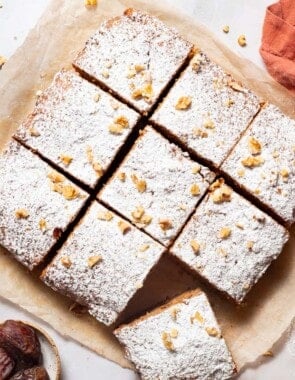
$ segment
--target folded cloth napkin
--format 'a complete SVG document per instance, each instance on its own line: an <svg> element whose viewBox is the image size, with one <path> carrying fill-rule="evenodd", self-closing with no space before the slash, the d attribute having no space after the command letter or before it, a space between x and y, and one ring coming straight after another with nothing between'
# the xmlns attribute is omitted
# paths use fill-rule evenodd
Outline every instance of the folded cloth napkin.
<svg viewBox="0 0 295 380"><path fill-rule="evenodd" d="M267 10L263 29L262 44L260 48L260 53L269 72L276 80L290 90L295 97L295 0L280 0L279 2L269 6Z"/></svg>

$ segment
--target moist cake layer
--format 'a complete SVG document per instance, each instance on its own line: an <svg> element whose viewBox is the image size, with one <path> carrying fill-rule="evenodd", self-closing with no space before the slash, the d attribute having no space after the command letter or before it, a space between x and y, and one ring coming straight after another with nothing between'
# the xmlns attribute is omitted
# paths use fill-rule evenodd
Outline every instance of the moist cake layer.
<svg viewBox="0 0 295 380"><path fill-rule="evenodd" d="M188 57L192 49L192 44L184 40L177 31L168 27L158 19L152 16L129 8L122 16L104 22L96 33L87 41L84 49L79 54L74 62L74 66L107 87L141 112L145 113L150 110L157 100L162 92Z"/></svg>
<svg viewBox="0 0 295 380"><path fill-rule="evenodd" d="M135 223L149 233L160 242L167 246L176 235L204 193L215 176L210 170L193 161L175 145L171 143L150 127L146 127L141 135L116 172L99 194L99 198Z"/></svg>
<svg viewBox="0 0 295 380"><path fill-rule="evenodd" d="M138 114L92 84L83 79L73 72L64 70L55 75L52 85L38 97L34 111L19 128L16 136L33 149L38 151L42 155L84 183L92 187L106 170L132 130L139 117Z"/></svg>
<svg viewBox="0 0 295 380"><path fill-rule="evenodd" d="M158 108L151 120L167 133L178 140L197 155L215 166L219 167L250 122L259 109L259 102L257 97L249 90L239 84L219 66L211 61L202 53L197 53Z"/></svg>
<svg viewBox="0 0 295 380"><path fill-rule="evenodd" d="M121 327L114 332L118 339L125 347L127 356L134 364L142 379L146 380L163 379L206 379L223 380L231 378L235 372L235 366L230 353L223 338L219 327L205 293L198 291L188 292L178 297L168 304L161 307L135 321Z"/></svg>
<svg viewBox="0 0 295 380"><path fill-rule="evenodd" d="M241 302L252 287L264 273L273 260L277 258L288 239L288 231L227 186L221 178L211 185L211 190L198 207L196 211L176 241L171 249L171 253L184 263L191 269L207 280L214 286L225 293L237 302Z"/></svg>
<svg viewBox="0 0 295 380"><path fill-rule="evenodd" d="M53 261L43 273L42 278L52 288L72 298L86 307L91 315L108 326L112 324L124 309L129 301L139 288L143 286L146 277L151 269L158 261L164 249L161 245L155 242L148 236L117 216L95 201L79 224L74 230Z"/></svg>
<svg viewBox="0 0 295 380"><path fill-rule="evenodd" d="M222 170L229 175L241 186L253 195L288 224L291 225L295 220L295 120L283 115L279 109L273 105L268 105L259 114L238 144L222 166Z"/></svg>
<svg viewBox="0 0 295 380"><path fill-rule="evenodd" d="M59 237L62 232L74 218L85 201L86 194L54 170L32 153L13 140L0 157L0 244L12 253L15 258L31 270L42 261Z"/></svg>

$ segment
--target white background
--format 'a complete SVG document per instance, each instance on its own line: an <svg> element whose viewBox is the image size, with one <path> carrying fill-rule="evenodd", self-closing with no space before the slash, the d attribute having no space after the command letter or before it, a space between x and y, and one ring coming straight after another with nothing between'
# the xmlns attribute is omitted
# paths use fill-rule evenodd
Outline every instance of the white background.
<svg viewBox="0 0 295 380"><path fill-rule="evenodd" d="M209 27L216 35L220 39L238 54L246 57L263 68L263 63L258 53L261 37L261 33L266 6L273 2L269 0L166 0L172 5L180 7L183 11ZM0 321L10 318L35 321L47 330L56 341L62 358L64 380L134 380L139 378L135 374L99 357L76 343L63 338L44 323L23 312L13 305L0 299ZM3 7L0 11L0 55L9 58L22 43L28 32L34 25L48 4L50 0L0 0ZM263 364L246 370L239 376L239 380L288 380L295 379L295 334L293 333L284 344L279 344L275 350L275 356L271 359L265 359ZM237 38L241 34L246 34L248 45L244 49L237 44ZM230 25L230 34L224 34L221 28L226 24ZM83 6L83 0L81 0L81 6Z"/></svg>

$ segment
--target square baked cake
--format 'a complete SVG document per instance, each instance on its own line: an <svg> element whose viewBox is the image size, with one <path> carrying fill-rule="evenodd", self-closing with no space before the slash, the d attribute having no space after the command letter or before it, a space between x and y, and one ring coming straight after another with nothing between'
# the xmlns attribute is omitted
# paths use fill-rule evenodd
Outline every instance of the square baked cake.
<svg viewBox="0 0 295 380"><path fill-rule="evenodd" d="M31 152L13 140L0 156L0 244L13 254L15 258L30 269L32 269L41 263L59 238L63 230L73 221L86 199L86 193L70 182Z"/></svg>
<svg viewBox="0 0 295 380"><path fill-rule="evenodd" d="M194 57L162 102L152 117L152 121L161 129L173 139L180 141L189 151L218 168L226 157L234 145L239 139L259 109L259 100L252 92L237 82L219 66L213 62L203 53L199 52Z"/></svg>
<svg viewBox="0 0 295 380"><path fill-rule="evenodd" d="M254 196L273 213L280 217L288 226L295 222L295 120L281 113L279 109L273 105L268 105L258 114L253 123L231 153L222 166L222 170L233 179L236 183Z"/></svg>
<svg viewBox="0 0 295 380"><path fill-rule="evenodd" d="M213 311L205 294L199 290L194 290L180 295L168 303L156 309L134 321L118 328L114 333L125 348L126 355L134 364L142 379L146 380L165 379L215 379L223 380L232 378L236 371L232 357L223 338Z"/></svg>
<svg viewBox="0 0 295 380"><path fill-rule="evenodd" d="M180 148L171 143L154 130L148 126L144 130L113 176L107 183L98 196L101 200L143 229L165 246L169 245L194 209L196 205L216 176L207 168L190 159L187 153L182 152Z"/></svg>
<svg viewBox="0 0 295 380"><path fill-rule="evenodd" d="M90 314L100 321L107 325L114 323L129 301L137 291L142 287L145 280L150 271L160 258L164 248L148 236L95 201L52 261L44 271L42 275L42 280L55 290L75 300L87 308Z"/></svg>
<svg viewBox="0 0 295 380"><path fill-rule="evenodd" d="M74 61L74 66L86 76L108 89L142 113L146 114L153 106L163 91L188 59L192 50L193 45L182 38L177 31L168 27L158 19L152 16L133 9L127 9L122 16L114 18L103 23L98 31L87 41L85 46Z"/></svg>
<svg viewBox="0 0 295 380"><path fill-rule="evenodd" d="M286 229L234 191L224 183L223 179L219 179L210 186L210 191L200 204L171 249L171 253L177 257L180 261L187 265L189 269L209 281L213 286L226 294L238 303L242 302L246 295L267 269L272 262L278 257L288 239L289 235Z"/></svg>
<svg viewBox="0 0 295 380"><path fill-rule="evenodd" d="M17 132L16 137L43 156L88 186L94 187L98 180L107 169L133 129L139 117L137 113L115 99L107 93L82 78L74 72L62 70L57 74L49 88L39 95L33 113L29 115Z"/></svg>

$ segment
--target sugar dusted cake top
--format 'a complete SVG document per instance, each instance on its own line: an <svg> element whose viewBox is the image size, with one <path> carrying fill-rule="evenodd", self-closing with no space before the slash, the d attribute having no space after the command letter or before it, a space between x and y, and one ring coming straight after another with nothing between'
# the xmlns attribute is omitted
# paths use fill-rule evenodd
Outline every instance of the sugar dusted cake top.
<svg viewBox="0 0 295 380"><path fill-rule="evenodd" d="M83 79L73 72L63 70L56 75L50 87L39 96L34 111L26 120L17 132L17 136L32 148L37 150L44 156L83 182L92 187L108 167L118 150L122 146L138 119L138 114L92 84Z"/></svg>
<svg viewBox="0 0 295 380"><path fill-rule="evenodd" d="M165 129L198 155L218 167L226 157L230 150L237 141L259 109L259 102L257 97L249 90L239 84L219 66L208 59L204 53L196 53L190 64L181 75L154 114L151 119Z"/></svg>
<svg viewBox="0 0 295 380"><path fill-rule="evenodd" d="M87 198L85 193L52 169L36 156L16 142L12 141L0 158L0 244L12 253L16 259L30 269L41 263L62 232L73 219Z"/></svg>
<svg viewBox="0 0 295 380"><path fill-rule="evenodd" d="M205 197L171 249L172 253L191 268L220 290L226 293L237 302L241 302L252 287L264 273L273 260L277 258L288 239L288 234L287 230L235 192L220 179L211 185L211 192Z"/></svg>
<svg viewBox="0 0 295 380"><path fill-rule="evenodd" d="M115 334L119 340L125 347L127 356L134 364L142 379L146 380L163 379L211 379L222 380L229 379L235 374L235 366L230 353L223 338L219 327L206 295L199 291L194 291L183 294L167 304L136 320L115 330Z"/></svg>
<svg viewBox="0 0 295 380"><path fill-rule="evenodd" d="M133 9L127 9L122 16L114 18L103 23L100 28L86 43L84 50L79 54L74 63L76 67L102 83L126 101L142 112L148 111L159 97L163 90L173 77L189 55L192 48L192 44L184 40L177 31L168 27L158 19L152 16Z"/></svg>
<svg viewBox="0 0 295 380"><path fill-rule="evenodd" d="M191 212L214 178L214 174L207 168L198 164L190 159L187 154L171 143L150 127L146 127L143 132L114 175L99 194L99 198L124 215L163 244L168 245L185 222Z"/></svg>
<svg viewBox="0 0 295 380"><path fill-rule="evenodd" d="M222 169L228 174L240 185L241 185L250 192L288 224L292 224L295 220L295 120L283 115L279 109L272 105L268 105L260 112L252 124L223 165Z"/></svg>
<svg viewBox="0 0 295 380"><path fill-rule="evenodd" d="M54 289L73 298L78 302L87 307L89 313L102 322L108 325L112 324L124 309L131 298L139 288L143 286L146 277L151 269L159 260L164 248L154 241L148 236L117 216L95 201L79 224L74 230L53 261L44 272L42 278L46 283Z"/></svg>

